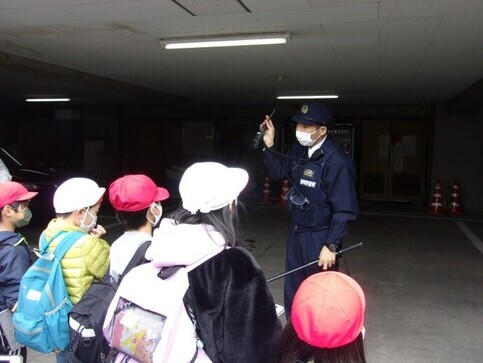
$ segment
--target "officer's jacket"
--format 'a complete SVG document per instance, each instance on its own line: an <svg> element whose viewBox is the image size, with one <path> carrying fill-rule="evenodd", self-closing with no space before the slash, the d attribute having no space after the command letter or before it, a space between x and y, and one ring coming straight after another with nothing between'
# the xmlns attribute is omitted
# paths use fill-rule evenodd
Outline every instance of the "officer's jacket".
<svg viewBox="0 0 483 363"><path fill-rule="evenodd" d="M320 152L316 151L311 158L308 158L308 147L304 147L297 142L293 144L285 157L273 152L272 148L264 150L264 162L273 179L289 179L293 185L288 194L288 206L294 225L299 226L298 230L308 230L312 231L329 228L326 244L339 244L341 240L348 232L348 222L356 219L359 211L357 195L355 185L355 167L353 161L333 139L329 134L320 148Z"/></svg>

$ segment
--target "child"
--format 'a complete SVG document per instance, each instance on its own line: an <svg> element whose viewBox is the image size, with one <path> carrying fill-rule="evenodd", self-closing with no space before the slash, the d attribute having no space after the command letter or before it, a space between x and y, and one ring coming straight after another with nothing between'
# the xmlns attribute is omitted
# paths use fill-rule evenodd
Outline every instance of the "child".
<svg viewBox="0 0 483 363"><path fill-rule="evenodd" d="M128 356L118 355L116 362L133 362L141 357L142 361L197 362L264 363L269 362L281 331L281 324L277 317L273 298L262 270L251 254L243 248L239 247L237 207L237 198L248 182L248 174L244 169L230 168L218 163L206 162L193 164L183 174L179 187L182 204L167 218L163 219L159 228L154 231L152 243L146 253L146 258L152 262L134 268L123 279L108 312L104 325L106 337ZM136 330L131 331L124 318L114 314L134 314L137 305L160 315L164 327L145 335L144 330L138 330L143 338L128 339ZM126 298L134 304L121 302ZM169 316L164 322L162 315ZM153 318L148 321L158 321Z"/></svg>
<svg viewBox="0 0 483 363"><path fill-rule="evenodd" d="M20 284L20 279L31 264L30 251L27 243L24 237L15 230L26 225L30 222L32 215L28 207L29 201L39 193L35 192L29 192L22 184L15 182L7 181L0 183L0 295L0 312L9 309L14 312L18 296ZM0 343L0 354L10 355L21 354L25 363L27 358L27 351L26 347L13 351L7 347Z"/></svg>
<svg viewBox="0 0 483 363"><path fill-rule="evenodd" d="M126 231L112 244L110 252L110 276L116 281L123 272L129 262L136 251L144 242L152 239L152 229L157 226L162 216L162 207L160 202L168 198L170 193L165 189L158 186L146 175L127 175L114 181L109 188L109 198L111 203L115 210L116 218L124 227Z"/></svg>
<svg viewBox="0 0 483 363"><path fill-rule="evenodd" d="M295 294L291 312L291 319L284 328L275 362L280 363L306 362L319 363L366 363L363 342L363 332L365 305L365 296L360 286L350 277L342 273L332 271L316 273L305 279Z"/></svg>
<svg viewBox="0 0 483 363"><path fill-rule="evenodd" d="M97 185L95 181L85 178L71 178L60 185L54 194L53 203L57 217L51 221L43 233L47 241L52 241L49 246L48 251L52 253L63 238L56 236L61 232L80 231L85 233L67 252L61 260L62 271L70 300L75 305L82 297L95 279L100 281L107 272L109 264L109 244L100 237L107 232L102 226L97 224L97 217L105 190ZM57 352L57 362L67 362L66 351Z"/></svg>

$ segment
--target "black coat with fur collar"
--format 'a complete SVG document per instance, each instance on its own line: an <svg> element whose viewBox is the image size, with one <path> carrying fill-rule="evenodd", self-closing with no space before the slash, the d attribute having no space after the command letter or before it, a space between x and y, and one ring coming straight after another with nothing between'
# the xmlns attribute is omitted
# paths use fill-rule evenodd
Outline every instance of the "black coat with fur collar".
<svg viewBox="0 0 483 363"><path fill-rule="evenodd" d="M254 258L248 251L240 247L234 247L223 251L188 273L191 293L191 306L194 311L197 323L199 328L198 333L204 344L204 350L213 362L248 363L265 363L271 360L282 329L281 324L276 314L274 301L263 272Z"/></svg>

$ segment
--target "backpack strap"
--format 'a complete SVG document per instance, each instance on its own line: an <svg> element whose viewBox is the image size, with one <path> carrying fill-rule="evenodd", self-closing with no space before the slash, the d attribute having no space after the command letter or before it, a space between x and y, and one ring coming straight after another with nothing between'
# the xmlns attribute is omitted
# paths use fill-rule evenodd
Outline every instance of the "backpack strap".
<svg viewBox="0 0 483 363"><path fill-rule="evenodd" d="M43 245L40 252L43 253L47 250L50 243L58 237L64 235L63 237L56 247L53 253L60 261L65 254L81 237L85 235L85 233L78 231L70 231L72 232L61 231L55 235L48 241L46 240L44 231L40 236L40 240Z"/></svg>
<svg viewBox="0 0 483 363"><path fill-rule="evenodd" d="M39 239L39 251L41 254L45 253L48 249L49 246L52 241L62 234L66 233L66 231L61 231L56 234L48 241L47 240L45 236L45 231L43 231L40 236Z"/></svg>
<svg viewBox="0 0 483 363"><path fill-rule="evenodd" d="M121 281L125 274L127 274L130 270L138 265L139 265L139 261L143 259L145 255L147 250L151 243L151 240L147 240L140 245L134 254L124 270L123 273L118 276L118 281L119 285Z"/></svg>
<svg viewBox="0 0 483 363"><path fill-rule="evenodd" d="M204 348L204 344L200 337L200 329L197 323L194 311L192 307L193 298L191 288L189 285L188 288L183 298L183 302L187 313L193 325L195 337L196 337L196 348L195 353L189 363L193 363L196 361L198 354L198 350Z"/></svg>

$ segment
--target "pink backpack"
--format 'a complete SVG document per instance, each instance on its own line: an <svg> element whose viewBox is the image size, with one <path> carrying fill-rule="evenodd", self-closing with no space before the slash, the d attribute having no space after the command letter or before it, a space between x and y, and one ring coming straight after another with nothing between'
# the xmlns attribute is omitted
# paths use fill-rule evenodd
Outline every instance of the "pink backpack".
<svg viewBox="0 0 483 363"><path fill-rule="evenodd" d="M182 267L169 277L164 279L158 277L159 269L148 263L132 269L123 279L108 309L103 329L104 335L110 345L119 352L114 362L138 362L142 363L181 362L212 362L203 350L203 342L196 336L196 320L188 314L188 310L183 301L184 296L189 287L188 272L186 268Z"/></svg>

